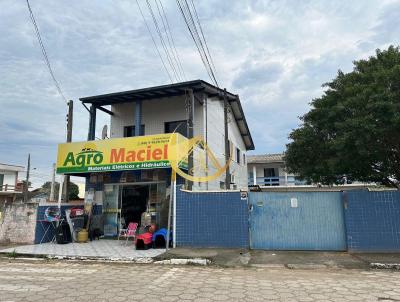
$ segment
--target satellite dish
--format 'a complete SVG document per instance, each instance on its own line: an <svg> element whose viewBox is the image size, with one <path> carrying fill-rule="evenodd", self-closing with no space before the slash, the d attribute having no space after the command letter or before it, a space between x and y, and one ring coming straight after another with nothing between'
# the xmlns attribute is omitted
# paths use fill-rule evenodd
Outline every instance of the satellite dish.
<svg viewBox="0 0 400 302"><path fill-rule="evenodd" d="M106 125L104 125L102 131L102 136L101 136L103 140L109 137L107 135L108 130L108 126Z"/></svg>

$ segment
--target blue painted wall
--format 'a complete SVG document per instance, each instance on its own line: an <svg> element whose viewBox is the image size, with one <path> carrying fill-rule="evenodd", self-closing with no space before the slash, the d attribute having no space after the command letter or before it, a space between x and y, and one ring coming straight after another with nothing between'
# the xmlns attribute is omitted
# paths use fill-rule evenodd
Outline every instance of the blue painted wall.
<svg viewBox="0 0 400 302"><path fill-rule="evenodd" d="M377 252L396 252L400 251L400 191L383 191L379 192L361 191L350 191L344 193L345 214L347 234L348 250L351 251Z"/></svg>
<svg viewBox="0 0 400 302"><path fill-rule="evenodd" d="M184 247L207 247L230 248L249 248L248 220L248 207L247 200L241 200L240 192L220 192L194 193L182 191L177 187L176 202L176 238L177 246Z"/></svg>
<svg viewBox="0 0 400 302"><path fill-rule="evenodd" d="M38 222L41 220L45 220L45 211L49 206L45 205L47 206L39 206L37 210L37 220L35 234L35 244L39 244L42 239L42 243L49 242L51 241L54 236L54 228L50 226L50 227L44 238L43 237L45 233L46 228L49 226L49 222ZM61 212L63 217L65 217L65 210L76 207L79 208L83 208L83 206L69 205L65 206L61 206ZM101 214L102 212L102 206L100 205L95 205L93 209L93 213L96 214Z"/></svg>
<svg viewBox="0 0 400 302"><path fill-rule="evenodd" d="M256 249L287 250L328 250L337 251L346 250L346 243L344 219L343 207L341 197L341 192L249 192L249 201L251 209L250 214L250 247ZM297 199L297 207L292 207L291 200L293 198Z"/></svg>

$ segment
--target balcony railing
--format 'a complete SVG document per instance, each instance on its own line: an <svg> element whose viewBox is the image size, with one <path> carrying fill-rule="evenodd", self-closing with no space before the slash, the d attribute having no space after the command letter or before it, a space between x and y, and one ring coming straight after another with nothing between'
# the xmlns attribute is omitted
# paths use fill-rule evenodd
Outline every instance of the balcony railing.
<svg viewBox="0 0 400 302"><path fill-rule="evenodd" d="M276 177L256 177L256 182L254 182L254 178L249 176L248 181L248 185L271 186L293 186L302 185L306 184L304 182L297 179L293 176L286 176L288 177L283 176L280 176Z"/></svg>
<svg viewBox="0 0 400 302"><path fill-rule="evenodd" d="M22 187L20 186L18 186L6 184L1 186L0 187L0 192L14 193L18 193L22 192Z"/></svg>

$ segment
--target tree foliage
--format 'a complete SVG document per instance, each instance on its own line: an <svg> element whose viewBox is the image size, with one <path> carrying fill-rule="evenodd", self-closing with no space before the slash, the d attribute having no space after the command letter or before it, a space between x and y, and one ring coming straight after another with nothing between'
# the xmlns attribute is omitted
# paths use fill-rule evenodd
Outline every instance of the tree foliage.
<svg viewBox="0 0 400 302"><path fill-rule="evenodd" d="M79 186L72 182L70 182L68 187L69 199L71 200L78 199L79 197ZM40 190L41 193L45 193L49 195L47 196L50 196L51 187L51 183L50 181L46 181L42 186ZM60 184L57 182L55 182L55 188L54 193L55 199L57 199L59 194L59 190Z"/></svg>
<svg viewBox="0 0 400 302"><path fill-rule="evenodd" d="M382 51L378 49L375 55L366 60L355 61L353 72L345 73L339 70L337 77L332 81L324 85L326 89L321 97L313 100L311 104L312 108L308 113L301 117L303 123L299 128L292 131L289 137L292 141L288 144L285 159L289 171L298 174L301 178L311 182L319 182L325 184L337 183L344 175L355 180L388 184L399 187L400 173L400 52L398 47L391 46L386 50Z"/></svg>

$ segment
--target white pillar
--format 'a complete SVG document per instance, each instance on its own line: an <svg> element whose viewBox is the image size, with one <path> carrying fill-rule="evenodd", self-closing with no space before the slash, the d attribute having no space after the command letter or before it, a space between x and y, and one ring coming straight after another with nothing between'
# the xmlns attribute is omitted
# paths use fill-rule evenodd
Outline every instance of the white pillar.
<svg viewBox="0 0 400 302"><path fill-rule="evenodd" d="M61 205L62 193L65 180L65 176L64 173L61 177L61 179L59 187L58 205L58 208L61 209Z"/></svg>
<svg viewBox="0 0 400 302"><path fill-rule="evenodd" d="M285 172L284 174L285 178L285 186L288 186L288 175L286 171Z"/></svg>
<svg viewBox="0 0 400 302"><path fill-rule="evenodd" d="M55 176L56 164L54 163L53 162L52 178L50 194L49 201L54 201L55 199L54 192L55 180Z"/></svg>
<svg viewBox="0 0 400 302"><path fill-rule="evenodd" d="M176 248L176 178L171 185L171 189L173 189L173 239L173 248Z"/></svg>
<svg viewBox="0 0 400 302"><path fill-rule="evenodd" d="M256 167L254 164L253 169L253 185L257 185L257 176L256 171Z"/></svg>

